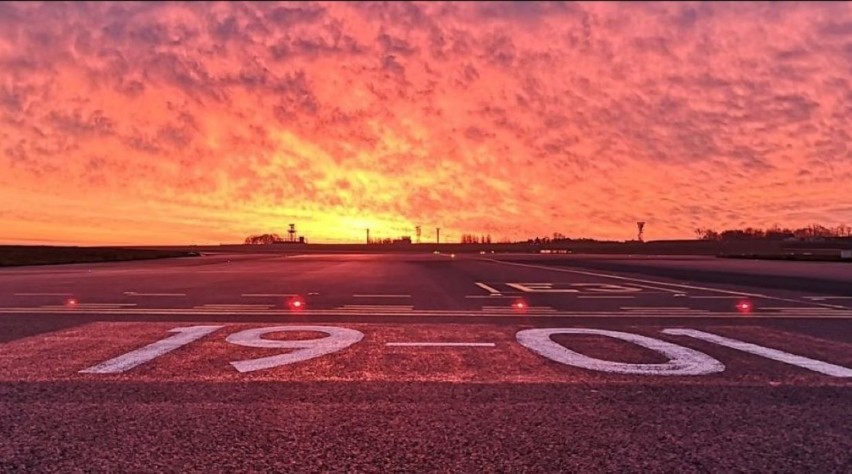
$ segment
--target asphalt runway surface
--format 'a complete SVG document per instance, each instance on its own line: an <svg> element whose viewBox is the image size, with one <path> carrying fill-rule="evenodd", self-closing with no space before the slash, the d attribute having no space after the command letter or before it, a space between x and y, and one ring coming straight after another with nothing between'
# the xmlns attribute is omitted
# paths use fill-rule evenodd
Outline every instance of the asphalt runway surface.
<svg viewBox="0 0 852 474"><path fill-rule="evenodd" d="M852 472L852 266L841 264L723 260L687 257L439 254L329 255L227 254L169 260L0 269L0 472L234 472L257 471L306 472Z"/></svg>

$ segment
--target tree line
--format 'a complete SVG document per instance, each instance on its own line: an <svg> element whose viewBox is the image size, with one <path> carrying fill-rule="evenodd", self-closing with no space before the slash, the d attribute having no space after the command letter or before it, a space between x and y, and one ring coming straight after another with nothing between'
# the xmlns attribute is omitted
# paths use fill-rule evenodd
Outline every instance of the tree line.
<svg viewBox="0 0 852 474"><path fill-rule="evenodd" d="M460 243L465 244L488 244L492 243L491 236L489 235L483 235L477 236L474 234L462 234L460 239Z"/></svg>
<svg viewBox="0 0 852 474"><path fill-rule="evenodd" d="M278 234L271 233L273 234L269 234L251 235L245 239L244 244L255 245L262 245L278 243L285 242Z"/></svg>
<svg viewBox="0 0 852 474"><path fill-rule="evenodd" d="M719 232L710 228L695 228L695 234L699 240L753 240L757 239L772 240L823 238L852 237L852 227L845 225L841 225L834 227L829 227L817 224L813 224L808 226L794 229L782 228L777 225L766 229L748 227L744 229L730 229Z"/></svg>

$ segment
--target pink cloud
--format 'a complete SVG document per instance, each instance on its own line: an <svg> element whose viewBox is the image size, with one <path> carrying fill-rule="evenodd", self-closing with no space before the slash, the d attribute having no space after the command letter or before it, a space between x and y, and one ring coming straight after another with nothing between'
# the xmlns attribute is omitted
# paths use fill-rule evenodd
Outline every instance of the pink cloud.
<svg viewBox="0 0 852 474"><path fill-rule="evenodd" d="M140 228L160 230L158 242L239 240L248 232L279 229L295 219L313 240L360 240L364 223L392 230L442 226L449 235L485 231L500 237L518 238L560 232L576 236L630 239L635 220L647 220L649 238L688 237L697 226L841 223L840 209L852 206L839 190L852 188L852 153L849 148L852 57L852 8L848 4L496 3L265 3L63 4L4 3L0 9L0 228L15 228L15 239L40 239L47 230L68 241L93 242L99 239L86 229L94 219L112 228L103 241L133 241Z"/></svg>

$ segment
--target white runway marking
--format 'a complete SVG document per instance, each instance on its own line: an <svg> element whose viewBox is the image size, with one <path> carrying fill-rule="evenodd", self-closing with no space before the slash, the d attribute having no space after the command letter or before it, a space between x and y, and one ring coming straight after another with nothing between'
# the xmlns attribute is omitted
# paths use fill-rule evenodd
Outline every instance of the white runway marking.
<svg viewBox="0 0 852 474"><path fill-rule="evenodd" d="M760 307L760 309L765 310L789 311L812 312L814 311L821 312L825 311L825 309L820 307Z"/></svg>
<svg viewBox="0 0 852 474"><path fill-rule="evenodd" d="M462 342L389 342L384 345L391 347L495 347L495 343L484 343Z"/></svg>
<svg viewBox="0 0 852 474"><path fill-rule="evenodd" d="M14 296L72 296L72 293L14 293Z"/></svg>
<svg viewBox="0 0 852 474"><path fill-rule="evenodd" d="M675 310L679 311L688 310L693 310L688 307L674 307L670 306L666 307L637 307L627 306L625 307L620 307L620 309L625 310L655 310L653 311L662 310L664 311L669 310Z"/></svg>
<svg viewBox="0 0 852 474"><path fill-rule="evenodd" d="M575 328L547 328L522 330L516 334L516 339L520 344L534 352L556 362L590 370L612 373L642 375L705 375L724 371L725 367L721 362L702 352L657 339L630 333L597 329ZM668 359L667 363L647 364L625 363L608 361L587 356L571 350L552 340L551 336L558 334L572 334L604 336L632 343L659 353Z"/></svg>
<svg viewBox="0 0 852 474"><path fill-rule="evenodd" d="M532 293L578 293L580 290L572 289L564 289L553 288L553 283L506 283L506 286L525 292Z"/></svg>
<svg viewBox="0 0 852 474"><path fill-rule="evenodd" d="M634 296L626 296L612 295L608 296L604 295L582 295L577 297L580 299L634 299Z"/></svg>
<svg viewBox="0 0 852 474"><path fill-rule="evenodd" d="M852 369L824 362L753 344L701 331L689 329L663 329L663 334L686 336L756 355L834 377L852 377Z"/></svg>
<svg viewBox="0 0 852 474"><path fill-rule="evenodd" d="M709 296L711 295L699 295L697 296L688 296L689 298L694 299L740 299L748 297L743 295L715 295Z"/></svg>
<svg viewBox="0 0 852 474"><path fill-rule="evenodd" d="M283 294L263 293L253 293L249 294L241 294L241 297L291 297L298 296L295 294Z"/></svg>
<svg viewBox="0 0 852 474"><path fill-rule="evenodd" d="M184 293L141 293L129 291L125 291L123 295L132 296L140 296L163 297L183 297L187 295Z"/></svg>
<svg viewBox="0 0 852 474"><path fill-rule="evenodd" d="M169 331L177 334L139 349L80 371L78 373L107 374L124 372L196 340L225 326L193 326L195 327L176 328Z"/></svg>
<svg viewBox="0 0 852 474"><path fill-rule="evenodd" d="M499 294L479 295L466 295L465 298L470 299L506 299L517 298L514 296L503 295L498 293Z"/></svg>
<svg viewBox="0 0 852 474"><path fill-rule="evenodd" d="M351 297L358 298L411 298L411 295L399 294L355 294Z"/></svg>
<svg viewBox="0 0 852 474"><path fill-rule="evenodd" d="M392 307L380 312L378 308L354 309L302 309L298 314L307 316L346 315L371 316L380 313L384 316L417 317L485 317L526 318L530 317L543 318L572 318L609 319L616 318L653 319L691 318L696 319L737 319L750 318L771 320L776 319L829 319L852 320L852 311L827 309L821 313L811 312L755 312L745 315L738 312L713 312L701 310L686 310L674 312L634 311L580 311L558 310L528 314L510 308L501 310L473 309L469 310L459 309L447 310L429 309L414 310L409 307L399 309ZM75 312L89 314L120 315L219 315L229 310L238 315L274 316L292 316L294 311L285 309L257 309L207 308L203 307L185 308L81 307L57 306L42 307L0 307L0 314L64 314Z"/></svg>
<svg viewBox="0 0 852 474"><path fill-rule="evenodd" d="M73 305L50 305L40 306L44 309L70 309L74 310L89 309L114 309L131 308L138 305L134 303L78 303Z"/></svg>
<svg viewBox="0 0 852 474"><path fill-rule="evenodd" d="M615 275L575 270L568 270L568 269L526 264L489 259L489 261L501 264L527 267L553 271L580 274L605 278L609 278L627 281L669 286L697 290L740 295L746 295L751 297L770 298L766 295L736 292L726 290L703 287L698 286L664 282L627 277Z"/></svg>
<svg viewBox="0 0 852 474"><path fill-rule="evenodd" d="M195 306L196 309L202 309L226 311L257 310L266 310L274 307L274 305L254 304L204 304L206 305Z"/></svg>
<svg viewBox="0 0 852 474"><path fill-rule="evenodd" d="M534 265L490 259L480 259L499 264L526 267L568 273L580 274L627 281L669 286L673 287L705 291L734 295L739 295L756 298L770 299L770 300L799 303L798 300L776 297L760 294L749 293L689 285L648 280L615 275L551 267L540 265ZM827 308L843 308L845 307L821 303L812 303Z"/></svg>
<svg viewBox="0 0 852 474"><path fill-rule="evenodd" d="M232 366L242 373L277 367L307 360L342 350L360 341L364 335L359 331L341 327L319 326L278 326L245 330L228 336L226 340L233 344L257 348L298 349L295 351L261 358L231 362ZM282 340L262 339L262 335L276 332L323 332L329 336L317 339L301 340Z"/></svg>
<svg viewBox="0 0 852 474"><path fill-rule="evenodd" d="M475 282L475 286L476 285L481 288L484 289L490 293L496 295L501 295L500 291L484 283L479 282Z"/></svg>

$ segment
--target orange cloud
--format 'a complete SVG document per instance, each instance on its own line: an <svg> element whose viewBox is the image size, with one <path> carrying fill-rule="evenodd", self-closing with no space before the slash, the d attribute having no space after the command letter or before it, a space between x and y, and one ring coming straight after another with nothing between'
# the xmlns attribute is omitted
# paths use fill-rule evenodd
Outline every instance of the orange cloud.
<svg viewBox="0 0 852 474"><path fill-rule="evenodd" d="M313 241L361 241L366 226L376 235L394 236L442 226L445 237L474 232L510 239L554 233L619 239L632 238L636 220L646 220L648 238L689 237L697 226L838 224L852 207L852 157L848 129L852 108L852 8L849 4L577 3L110 3L45 4L12 2L0 7L0 240L87 243L213 243L238 241L251 232L282 230L292 221Z"/></svg>

